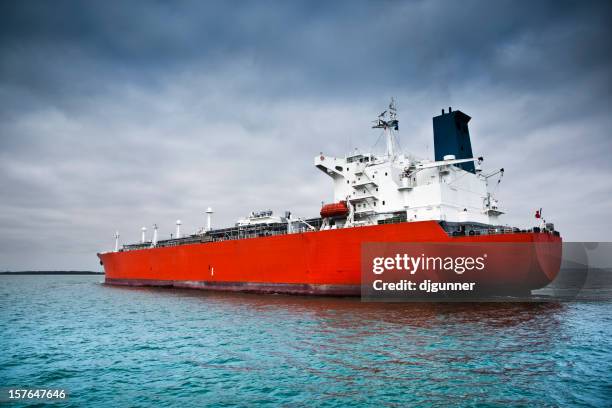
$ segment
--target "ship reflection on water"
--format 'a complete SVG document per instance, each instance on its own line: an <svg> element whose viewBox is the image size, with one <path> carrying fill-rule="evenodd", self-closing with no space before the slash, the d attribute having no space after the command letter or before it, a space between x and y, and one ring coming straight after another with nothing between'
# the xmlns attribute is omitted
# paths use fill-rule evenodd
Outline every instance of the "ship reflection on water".
<svg viewBox="0 0 612 408"><path fill-rule="evenodd" d="M280 313L285 317L305 315L331 323L336 322L344 328L361 328L370 323L385 323L418 327L429 327L447 322L463 323L476 322L494 327L507 327L541 319L548 323L553 322L555 314L565 308L564 304L556 302L510 301L486 302L361 302L359 298L345 297L311 296L277 295L224 292L145 287L113 287L113 290L140 291L174 297L182 297L196 299L206 303L213 302L221 306L234 307L245 307L263 314ZM355 326L349 326L353 321Z"/></svg>

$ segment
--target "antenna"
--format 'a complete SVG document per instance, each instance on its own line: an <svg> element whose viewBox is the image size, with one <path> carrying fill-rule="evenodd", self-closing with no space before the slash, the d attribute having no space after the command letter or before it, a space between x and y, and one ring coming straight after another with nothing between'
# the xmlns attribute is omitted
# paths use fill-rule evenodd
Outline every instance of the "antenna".
<svg viewBox="0 0 612 408"><path fill-rule="evenodd" d="M399 122L397 118L397 111L395 99L392 97L387 110L383 111L374 122L373 128L383 129L387 140L387 154L391 159L395 159L397 143L393 131L399 131Z"/></svg>
<svg viewBox="0 0 612 408"><path fill-rule="evenodd" d="M391 96L391 100L389 106L389 115L391 120L396 122L395 125L396 126L395 130L398 130L398 123L396 119L397 117L397 111L396 107L395 98Z"/></svg>

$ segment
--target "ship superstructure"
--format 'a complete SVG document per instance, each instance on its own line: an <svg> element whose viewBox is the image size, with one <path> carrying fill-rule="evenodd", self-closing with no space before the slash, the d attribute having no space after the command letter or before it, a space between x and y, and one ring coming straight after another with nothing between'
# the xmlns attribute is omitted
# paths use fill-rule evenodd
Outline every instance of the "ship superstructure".
<svg viewBox="0 0 612 408"><path fill-rule="evenodd" d="M450 107L448 112L434 118L434 137L437 161L416 158L398 152L395 132L400 128L393 99L387 110L380 114L373 128L383 129L387 147L385 155L356 154L341 158L321 154L315 157L315 166L331 177L334 185L334 201L346 203L348 212L346 218L338 217L325 223L323 229L333 227L337 228L376 224L381 221L396 219L407 221L439 220L454 223L470 223L497 225L502 212L497 201L488 190L488 182L492 175L503 174L503 170L485 175L481 169L482 157L472 158L471 144L467 123L471 118L460 111L453 111Z"/></svg>

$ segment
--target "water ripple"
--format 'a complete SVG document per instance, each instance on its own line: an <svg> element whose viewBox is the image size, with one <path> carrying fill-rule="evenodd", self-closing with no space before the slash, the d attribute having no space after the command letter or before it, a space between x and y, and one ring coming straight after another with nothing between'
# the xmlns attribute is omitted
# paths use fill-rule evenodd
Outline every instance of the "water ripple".
<svg viewBox="0 0 612 408"><path fill-rule="evenodd" d="M99 284L99 276L0 277L1 294L0 303L0 385L69 388L71 397L63 406L179 406L338 406L484 406L608 406L612 389L612 306L606 303L530 304L366 304L354 299L338 299L210 293L184 290L109 287Z"/></svg>

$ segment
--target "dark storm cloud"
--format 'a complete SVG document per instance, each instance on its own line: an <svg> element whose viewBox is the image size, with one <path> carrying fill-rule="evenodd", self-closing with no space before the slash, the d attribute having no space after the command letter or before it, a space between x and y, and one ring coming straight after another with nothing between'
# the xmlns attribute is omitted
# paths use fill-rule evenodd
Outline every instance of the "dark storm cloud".
<svg viewBox="0 0 612 408"><path fill-rule="evenodd" d="M202 225L202 209L211 204L217 208L216 223L225 224L254 208L272 206L279 211L290 207L302 215L314 215L321 200L330 200L331 186L312 166L311 157L321 150L341 155L353 144L368 150L378 136L368 130L370 118L394 95L399 99L402 124L402 146L421 155L431 155L431 116L452 103L472 115L473 144L491 166L504 166L508 171L499 193L515 216L508 222L524 222L532 207L545 206L568 239L602 239L608 238L611 181L610 101L612 92L611 7L609 2L395 2L51 2L1 2L0 7L0 247L0 268L94 267L92 254L111 245L113 228L121 229L125 240L137 239L139 226L158 222L169 234L177 217L183 218L187 229Z"/></svg>
<svg viewBox="0 0 612 408"><path fill-rule="evenodd" d="M610 61L609 25L612 15L607 3L541 2L522 7L515 2L370 2L335 2L331 4L308 2L221 2L214 4L202 2L155 3L151 2L60 2L39 3L3 3L2 76L17 85L61 95L77 91L100 92L100 83L110 78L156 83L168 69L191 70L188 64L197 64L198 68L223 67L228 59L239 59L258 67L268 74L263 78L268 86L259 92L291 92L332 87L339 92L354 92L379 86L405 86L427 80L430 87L449 87L459 82L476 78L493 82L509 82L514 86L543 89L576 79L576 74L604 68ZM289 79L278 78L275 73L287 70ZM610 92L609 78L605 78L605 91ZM274 85L274 79L281 79L282 87Z"/></svg>

